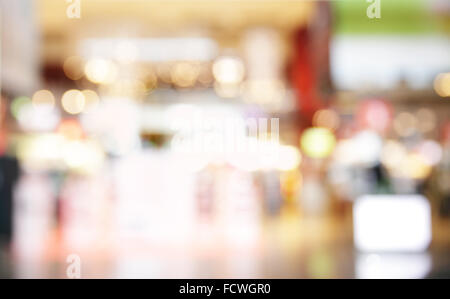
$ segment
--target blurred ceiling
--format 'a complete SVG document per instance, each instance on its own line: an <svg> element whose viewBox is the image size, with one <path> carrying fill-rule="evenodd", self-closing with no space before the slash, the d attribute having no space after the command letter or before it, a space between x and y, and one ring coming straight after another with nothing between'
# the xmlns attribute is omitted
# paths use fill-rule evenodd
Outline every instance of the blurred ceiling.
<svg viewBox="0 0 450 299"><path fill-rule="evenodd" d="M235 28L252 25L269 25L287 29L300 26L306 22L311 15L314 5L313 1L291 0L193 0L189 1L183 0L81 0L81 20L69 19L66 14L67 7L71 4L65 1L45 0L38 0L39 18L45 33L60 33L73 26L81 25L85 23L96 24L100 26L106 26L110 23L133 22L147 25L150 30L155 27L163 29L184 28L182 27L204 25L215 28Z"/></svg>
<svg viewBox="0 0 450 299"><path fill-rule="evenodd" d="M71 3L62 0L37 0L38 19L45 42L43 53L46 60L59 60L60 56L70 54L79 39L90 37L145 37L154 36L207 35L215 37L221 43L227 43L229 39L235 39L241 29L253 26L268 26L280 29L287 32L305 25L313 15L315 5L314 1L292 0L139 0L81 0L81 19L69 19L66 12Z"/></svg>

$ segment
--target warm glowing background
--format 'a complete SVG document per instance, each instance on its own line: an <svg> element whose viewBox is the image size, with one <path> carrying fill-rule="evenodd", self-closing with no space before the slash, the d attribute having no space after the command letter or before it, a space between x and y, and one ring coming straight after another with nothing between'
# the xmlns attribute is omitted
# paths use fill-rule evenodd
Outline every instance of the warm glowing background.
<svg viewBox="0 0 450 299"><path fill-rule="evenodd" d="M2 0L0 146L0 277L66 277L67 255L76 254L82 259L82 278L401 278L448 277L450 258L450 8L446 0L411 0L381 1L381 19L368 19L366 11L370 3L360 0L314 1L288 0L81 0L80 18L69 18L65 0Z"/></svg>

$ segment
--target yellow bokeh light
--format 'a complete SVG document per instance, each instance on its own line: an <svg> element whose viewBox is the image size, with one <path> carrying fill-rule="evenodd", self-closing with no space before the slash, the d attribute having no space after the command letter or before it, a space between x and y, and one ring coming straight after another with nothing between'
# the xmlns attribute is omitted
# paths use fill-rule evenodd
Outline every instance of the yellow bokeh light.
<svg viewBox="0 0 450 299"><path fill-rule="evenodd" d="M199 75L199 70L197 66L190 63L185 62L181 62L176 64L175 64L171 70L171 79L174 84L180 87L189 87L194 85Z"/></svg>
<svg viewBox="0 0 450 299"><path fill-rule="evenodd" d="M90 112L94 111L99 105L100 101L99 97L95 91L91 90L83 90L82 93L85 99L85 106L83 112L87 113Z"/></svg>
<svg viewBox="0 0 450 299"><path fill-rule="evenodd" d="M207 86L211 84L213 80L212 72L211 67L209 64L204 64L199 66L199 73L198 80L202 85Z"/></svg>
<svg viewBox="0 0 450 299"><path fill-rule="evenodd" d="M55 103L55 98L52 92L48 90L39 90L33 95L32 99L32 103L34 107L53 107Z"/></svg>
<svg viewBox="0 0 450 299"><path fill-rule="evenodd" d="M77 90L69 90L63 95L62 100L62 106L64 110L70 114L78 114L82 112L85 106L86 101L84 95L81 91Z"/></svg>
<svg viewBox="0 0 450 299"><path fill-rule="evenodd" d="M385 166L389 168L393 168L401 164L401 163L407 154L407 152L403 145L397 141L393 140L388 140L383 147L381 155L381 161Z"/></svg>
<svg viewBox="0 0 450 299"><path fill-rule="evenodd" d="M429 166L421 155L413 153L409 153L404 160L399 170L401 174L405 177L409 177L415 179L423 179L427 177L431 172L431 166Z"/></svg>
<svg viewBox="0 0 450 299"><path fill-rule="evenodd" d="M103 59L95 59L88 61L85 67L85 72L87 77L91 82L99 84L108 84L112 83L117 79L118 71L117 66L111 61Z"/></svg>
<svg viewBox="0 0 450 299"><path fill-rule="evenodd" d="M84 62L82 58L78 56L71 56L64 61L63 68L64 72L67 77L72 80L78 80L82 78L84 74L83 70L84 66Z"/></svg>
<svg viewBox="0 0 450 299"><path fill-rule="evenodd" d="M442 73L437 76L434 82L434 88L437 94L442 97L450 97L450 73Z"/></svg>
<svg viewBox="0 0 450 299"><path fill-rule="evenodd" d="M241 60L235 57L220 57L214 62L213 67L213 73L214 77L219 83L226 84L238 84L243 80L245 71L244 65Z"/></svg>
<svg viewBox="0 0 450 299"><path fill-rule="evenodd" d="M100 168L104 160L104 153L96 142L88 140L89 141L72 140L67 142L66 142L62 148L62 158L64 162L67 166L73 170L83 173L93 173Z"/></svg>
<svg viewBox="0 0 450 299"><path fill-rule="evenodd" d="M329 156L333 151L336 143L336 139L332 132L326 128L322 128L314 127L305 130L301 138L300 144L303 151L307 156L314 158L325 158Z"/></svg>

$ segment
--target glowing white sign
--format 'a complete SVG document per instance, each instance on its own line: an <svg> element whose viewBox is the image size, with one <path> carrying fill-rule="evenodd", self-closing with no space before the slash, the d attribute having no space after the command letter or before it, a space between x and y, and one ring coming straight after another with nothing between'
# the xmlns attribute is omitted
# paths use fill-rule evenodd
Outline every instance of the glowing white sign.
<svg viewBox="0 0 450 299"><path fill-rule="evenodd" d="M379 251L392 251L415 252L426 250L431 241L431 213L430 206L426 198L420 195L364 195L355 202L353 209L354 237L354 242L357 249L370 252Z"/></svg>

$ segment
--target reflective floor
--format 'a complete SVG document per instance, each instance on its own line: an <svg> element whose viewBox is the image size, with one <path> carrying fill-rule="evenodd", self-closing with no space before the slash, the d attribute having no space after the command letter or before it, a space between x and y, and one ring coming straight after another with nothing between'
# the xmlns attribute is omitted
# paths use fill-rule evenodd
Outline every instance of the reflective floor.
<svg viewBox="0 0 450 299"><path fill-rule="evenodd" d="M69 255L76 253L81 259L81 278L406 278L449 277L446 272L450 265L450 238L440 233L448 229L449 222L434 223L434 240L429 250L423 253L362 253L353 248L351 233L351 226L335 220L317 219L301 219L296 215L285 215L279 218L265 221L264 228L258 233L243 232L226 236L215 233L213 227L205 223L200 225L195 238L176 242L171 241L156 243L136 238L118 239L111 243L75 251L69 249L59 241L56 233L51 248L47 248L42 259L15 256L8 246L2 246L0 271L2 278L67 278L67 271L69 264L66 260Z"/></svg>

